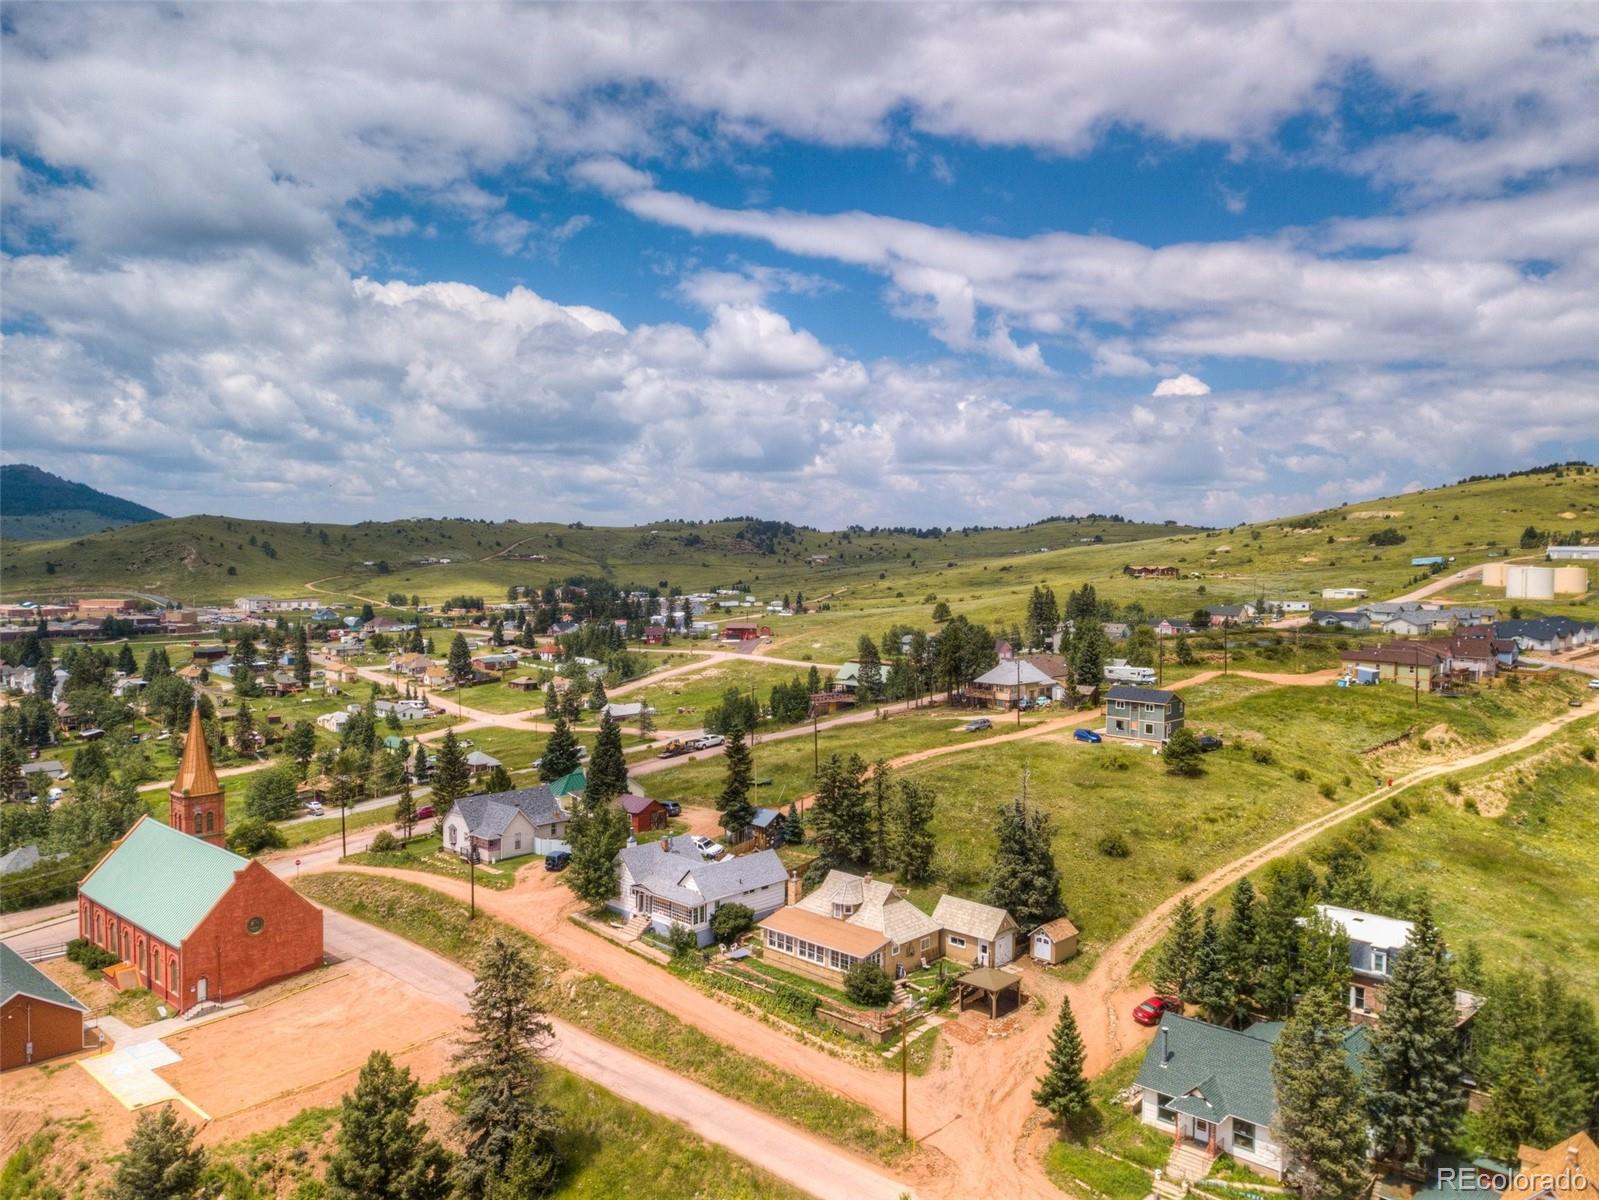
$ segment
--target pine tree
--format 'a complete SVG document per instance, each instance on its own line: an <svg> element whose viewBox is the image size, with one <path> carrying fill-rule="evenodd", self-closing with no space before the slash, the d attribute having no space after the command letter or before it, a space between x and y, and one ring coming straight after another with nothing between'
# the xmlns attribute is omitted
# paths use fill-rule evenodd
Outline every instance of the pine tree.
<svg viewBox="0 0 1599 1200"><path fill-rule="evenodd" d="M247 701L241 701L235 720L235 746L240 754L253 754L255 750L255 736L256 730L253 712Z"/></svg>
<svg viewBox="0 0 1599 1200"><path fill-rule="evenodd" d="M121 646L117 658L116 669L125 676L134 676L137 672L137 663L130 643L124 642Z"/></svg>
<svg viewBox="0 0 1599 1200"><path fill-rule="evenodd" d="M0 741L0 801L18 798L26 793L26 779L22 772L20 757L14 744L10 740Z"/></svg>
<svg viewBox="0 0 1599 1200"><path fill-rule="evenodd" d="M480 959L470 997L470 1033L455 1059L460 1107L455 1133L463 1148L453 1174L458 1196L465 1200L486 1200L505 1195L535 1196L551 1189L559 1169L558 1113L542 1100L543 1077L542 1060L552 1037L551 1027L538 1003L541 982L537 968L515 945L496 935Z"/></svg>
<svg viewBox="0 0 1599 1200"><path fill-rule="evenodd" d="M873 765L870 785L871 837L871 864L878 869L885 869L890 865L889 844L892 804L894 795L892 770L886 758L879 758Z"/></svg>
<svg viewBox="0 0 1599 1200"><path fill-rule="evenodd" d="M1208 1020L1218 1023L1225 1022L1233 1013L1233 993L1227 970L1227 963L1215 917L1215 909L1206 907L1194 965L1193 997Z"/></svg>
<svg viewBox="0 0 1599 1200"><path fill-rule="evenodd" d="M457 632L452 640L447 659L447 667L450 677L459 688L474 678L470 648L463 634Z"/></svg>
<svg viewBox="0 0 1599 1200"><path fill-rule="evenodd" d="M420 739L417 743L413 761L412 776L417 783L426 783L430 776L430 770L427 749Z"/></svg>
<svg viewBox="0 0 1599 1200"><path fill-rule="evenodd" d="M1196 736L1185 726L1176 730L1167 741L1162 751L1162 756L1168 774L1186 777L1196 777L1204 773L1203 753Z"/></svg>
<svg viewBox="0 0 1599 1200"><path fill-rule="evenodd" d="M1061 881L1052 846L1054 833L1053 818L1041 809L1028 809L1020 797L1000 813L997 828L998 842L988 889L988 902L1009 912L1021 928L1028 930L1066 914L1066 907L1061 894Z"/></svg>
<svg viewBox="0 0 1599 1200"><path fill-rule="evenodd" d="M799 813L795 802L791 800L782 832L784 845L798 845L803 844L805 836L803 819Z"/></svg>
<svg viewBox="0 0 1599 1200"><path fill-rule="evenodd" d="M294 675L297 682L302 688L309 688L311 680L311 665L307 634L304 622L296 625L294 639Z"/></svg>
<svg viewBox="0 0 1599 1200"><path fill-rule="evenodd" d="M374 1050L362 1068L354 1089L342 1098L336 1149L328 1164L325 1181L329 1200L442 1200L449 1192L450 1157L438 1142L428 1136L426 1123L414 1119L419 1086L407 1068L397 1067L387 1054Z"/></svg>
<svg viewBox="0 0 1599 1200"><path fill-rule="evenodd" d="M1238 882L1232 895L1231 912L1222 940L1222 950L1226 965L1226 973L1233 999L1233 1006L1229 1023L1244 1024L1253 1010L1257 973L1258 934L1255 907L1255 892L1251 881L1247 876Z"/></svg>
<svg viewBox="0 0 1599 1200"><path fill-rule="evenodd" d="M605 707L608 701L602 675L596 667L592 680L592 685L587 702L588 708L592 711L600 711Z"/></svg>
<svg viewBox="0 0 1599 1200"><path fill-rule="evenodd" d="M1366 1076L1368 1087L1368 1115L1376 1148L1382 1158L1405 1163L1418 1162L1451 1143L1464 1113L1453 982L1443 941L1427 910L1423 909L1395 960L1385 993L1382 1017L1372 1036Z"/></svg>
<svg viewBox="0 0 1599 1200"><path fill-rule="evenodd" d="M1197 660L1186 635L1179 634L1175 641L1175 657L1178 664L1183 665L1193 665Z"/></svg>
<svg viewBox="0 0 1599 1200"><path fill-rule="evenodd" d="M1060 1013L1053 1031L1044 1073L1033 1093L1034 1101L1046 1109L1064 1127L1091 1110L1090 1088L1084 1074L1084 1046L1069 998L1062 998Z"/></svg>
<svg viewBox="0 0 1599 1200"><path fill-rule="evenodd" d="M549 782L562 778L576 770L580 764L579 744L563 715L558 715L538 763L538 772L541 782Z"/></svg>
<svg viewBox="0 0 1599 1200"><path fill-rule="evenodd" d="M432 797L436 826L440 830L457 800L468 793L470 775L465 753L452 729L447 731L442 741L432 773Z"/></svg>
<svg viewBox="0 0 1599 1200"><path fill-rule="evenodd" d="M857 693L861 703L870 703L881 698L882 686L881 658L877 647L869 635L863 635L859 638L857 650L858 671L857 678Z"/></svg>
<svg viewBox="0 0 1599 1200"><path fill-rule="evenodd" d="M932 822L936 805L934 796L929 788L913 780L901 779L898 784L897 799L892 811L893 821L892 852L894 866L902 883L912 885L926 882L931 876L936 843L932 830Z"/></svg>
<svg viewBox="0 0 1599 1200"><path fill-rule="evenodd" d="M626 792L628 787L628 772L623 749L621 726L610 713L604 713L601 718L594 752L586 772L585 801L589 803L607 803Z"/></svg>
<svg viewBox="0 0 1599 1200"><path fill-rule="evenodd" d="M724 752L725 770L725 782L717 801L721 825L729 837L735 839L748 828L755 816L755 809L749 797L754 783L752 755L745 743L743 732L735 727L728 734Z"/></svg>
<svg viewBox="0 0 1599 1200"><path fill-rule="evenodd" d="M207 1164L206 1150L193 1144L194 1128L179 1120L170 1107L164 1106L157 1111L146 1110L138 1116L112 1183L105 1191L106 1200L193 1200Z"/></svg>
<svg viewBox="0 0 1599 1200"><path fill-rule="evenodd" d="M654 719L654 711L645 696L639 695L640 711L638 717L638 732L640 736L646 738L653 733L656 727Z"/></svg>
<svg viewBox="0 0 1599 1200"><path fill-rule="evenodd" d="M514 789L514 783L508 770L502 765L496 765L485 774L477 790L480 794L496 794L508 792Z"/></svg>
<svg viewBox="0 0 1599 1200"><path fill-rule="evenodd" d="M406 777L400 785L394 816L395 825L402 830L404 840L408 843L412 836L417 820L417 809L410 779Z"/></svg>
<svg viewBox="0 0 1599 1200"><path fill-rule="evenodd" d="M1199 920L1193 901L1185 894L1179 900L1166 938L1161 947L1154 973L1154 988L1160 995L1180 998L1185 1004L1194 1002L1199 944Z"/></svg>
<svg viewBox="0 0 1599 1200"><path fill-rule="evenodd" d="M546 686L544 692L545 714L547 720L553 721L560 713L560 699L553 678Z"/></svg>
<svg viewBox="0 0 1599 1200"><path fill-rule="evenodd" d="M1360 1081L1350 1067L1344 1045L1348 1016L1339 993L1320 987L1304 995L1283 1029L1272 1051L1278 1111L1273 1125L1292 1164L1292 1174L1304 1200L1356 1200L1370 1184L1370 1171L1367 1161L1367 1131L1362 1107Z"/></svg>
<svg viewBox="0 0 1599 1200"><path fill-rule="evenodd" d="M615 804L592 804L587 793L577 809L568 825L566 839L573 857L561 878L573 894L595 908L614 898L618 891L618 866L615 857L627 842L628 828L626 814Z"/></svg>
<svg viewBox="0 0 1599 1200"><path fill-rule="evenodd" d="M869 848L869 819L864 785L865 761L854 754L846 761L835 753L822 762L815 796L810 807L808 819L810 840L830 863L860 863L865 861Z"/></svg>

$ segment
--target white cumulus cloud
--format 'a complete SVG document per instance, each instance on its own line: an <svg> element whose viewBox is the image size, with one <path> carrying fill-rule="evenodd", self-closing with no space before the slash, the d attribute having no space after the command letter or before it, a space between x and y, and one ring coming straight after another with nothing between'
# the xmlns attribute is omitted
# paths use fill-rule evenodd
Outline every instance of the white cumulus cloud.
<svg viewBox="0 0 1599 1200"><path fill-rule="evenodd" d="M1208 395L1212 389L1202 380L1189 373L1184 373L1174 377L1161 380L1151 394L1156 397L1179 396L1199 396Z"/></svg>

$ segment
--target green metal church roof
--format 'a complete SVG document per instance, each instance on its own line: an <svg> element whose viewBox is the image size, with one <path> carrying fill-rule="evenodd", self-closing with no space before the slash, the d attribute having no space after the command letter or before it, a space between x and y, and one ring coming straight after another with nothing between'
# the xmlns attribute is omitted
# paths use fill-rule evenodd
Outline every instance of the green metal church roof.
<svg viewBox="0 0 1599 1200"><path fill-rule="evenodd" d="M86 1006L23 958L8 945L0 944L0 1004L7 1003L18 994L80 1011L87 1011Z"/></svg>
<svg viewBox="0 0 1599 1200"><path fill-rule="evenodd" d="M80 893L165 942L178 947L184 941L248 865L248 860L147 816L140 819L122 841L80 885Z"/></svg>

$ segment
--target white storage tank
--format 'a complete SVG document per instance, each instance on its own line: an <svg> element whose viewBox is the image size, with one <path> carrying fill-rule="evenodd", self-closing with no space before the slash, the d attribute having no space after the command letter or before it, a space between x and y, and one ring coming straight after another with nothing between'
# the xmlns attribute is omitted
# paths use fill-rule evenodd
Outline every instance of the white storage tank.
<svg viewBox="0 0 1599 1200"><path fill-rule="evenodd" d="M1502 561L1484 563L1482 570L1482 584L1487 587L1502 588L1506 586L1506 580L1507 564Z"/></svg>
<svg viewBox="0 0 1599 1200"><path fill-rule="evenodd" d="M1554 575L1554 592L1559 595L1578 595L1586 593L1589 589L1589 577L1586 568L1575 566L1560 566L1552 568Z"/></svg>
<svg viewBox="0 0 1599 1200"><path fill-rule="evenodd" d="M1506 596L1513 599L1553 600L1555 592L1554 569L1549 567L1513 565L1507 568Z"/></svg>

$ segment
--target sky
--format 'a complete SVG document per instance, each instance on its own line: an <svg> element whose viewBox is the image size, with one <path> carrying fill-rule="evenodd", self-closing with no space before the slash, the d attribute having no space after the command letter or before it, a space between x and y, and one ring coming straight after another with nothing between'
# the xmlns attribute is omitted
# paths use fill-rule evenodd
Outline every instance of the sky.
<svg viewBox="0 0 1599 1200"><path fill-rule="evenodd" d="M435 515L615 523L753 514L817 526L1013 524L1086 511L1217 525L1278 516L1550 461L1599 457L1599 5L725 5L185 5L0 4L0 454L174 513L349 521Z"/></svg>

